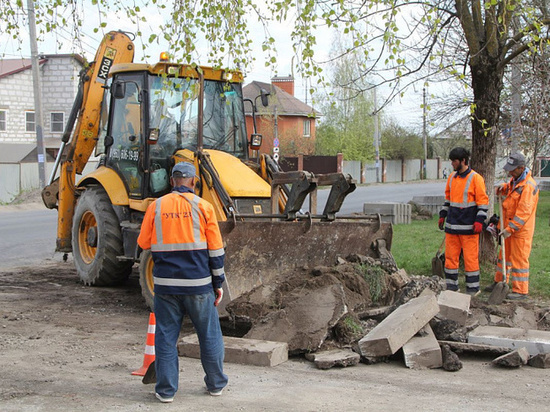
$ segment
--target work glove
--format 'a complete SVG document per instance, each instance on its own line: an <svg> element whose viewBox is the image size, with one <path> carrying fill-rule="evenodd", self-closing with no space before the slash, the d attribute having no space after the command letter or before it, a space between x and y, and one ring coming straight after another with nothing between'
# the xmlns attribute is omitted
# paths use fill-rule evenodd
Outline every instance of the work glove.
<svg viewBox="0 0 550 412"><path fill-rule="evenodd" d="M500 232L499 235L504 239L505 239L511 236L512 233L508 230L506 228Z"/></svg>
<svg viewBox="0 0 550 412"><path fill-rule="evenodd" d="M480 222L476 222L478 221L474 222L473 229L474 233L481 233L483 229L483 224Z"/></svg>
<svg viewBox="0 0 550 412"><path fill-rule="evenodd" d="M506 184L505 183L501 183L501 184L495 187L495 192L497 196L500 195L505 195L505 188Z"/></svg>
<svg viewBox="0 0 550 412"><path fill-rule="evenodd" d="M223 289L221 288L216 288L218 289L214 289L214 290L216 297L215 301L214 302L214 306L216 306L217 307L221 301L223 297Z"/></svg>
<svg viewBox="0 0 550 412"><path fill-rule="evenodd" d="M438 223L439 228L440 230L444 230L445 219L444 217L440 217Z"/></svg>
<svg viewBox="0 0 550 412"><path fill-rule="evenodd" d="M487 226L486 230L495 238L499 237L498 236L498 231L496 225L492 223L491 223Z"/></svg>

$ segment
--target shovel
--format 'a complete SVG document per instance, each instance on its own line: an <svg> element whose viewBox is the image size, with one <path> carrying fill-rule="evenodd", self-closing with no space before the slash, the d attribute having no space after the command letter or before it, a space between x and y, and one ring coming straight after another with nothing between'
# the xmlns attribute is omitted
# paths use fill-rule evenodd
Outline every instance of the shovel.
<svg viewBox="0 0 550 412"><path fill-rule="evenodd" d="M442 253L445 243L445 236L444 234L443 240L436 254L432 259L432 274L441 278L445 278L444 269L445 255L446 254Z"/></svg>
<svg viewBox="0 0 550 412"><path fill-rule="evenodd" d="M488 303L492 305L498 305L502 303L507 296L509 292L509 286L507 282L507 270L505 254L505 239L500 235L501 250L502 262L502 266L503 280L496 284L488 299ZM499 212L502 220L503 219L502 198L499 194Z"/></svg>
<svg viewBox="0 0 550 412"><path fill-rule="evenodd" d="M156 378L155 361L153 361L149 366L144 376L143 375L142 383L145 384L149 384L156 383Z"/></svg>

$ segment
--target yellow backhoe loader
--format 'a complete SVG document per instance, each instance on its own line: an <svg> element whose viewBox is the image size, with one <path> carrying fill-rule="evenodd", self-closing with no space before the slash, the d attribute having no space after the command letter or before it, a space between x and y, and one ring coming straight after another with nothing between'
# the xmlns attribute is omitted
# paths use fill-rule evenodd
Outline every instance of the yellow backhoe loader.
<svg viewBox="0 0 550 412"><path fill-rule="evenodd" d="M133 63L134 45L128 33L112 31L105 36L93 61L81 72L79 88L50 181L41 194L46 207L58 209L57 252L72 253L79 277L87 285L112 285L126 281L135 263L139 263L141 290L149 308L153 303L152 262L150 251L139 249L137 239L144 213L150 203L170 191L169 178L174 163L185 161L193 163L199 173L200 182L197 194L214 204L226 246L226 273L229 298L234 298L262 283L282 278L297 267L333 264L337 257L355 253L374 256L388 252L391 246L392 227L377 216L336 216L346 195L355 189L355 182L342 174L314 175L305 171L284 173L269 155L262 155L252 160L248 153L261 147L261 137L255 130L248 137L245 124L245 104L251 104L255 113L254 102L242 97L243 76L240 72L171 63L164 57L154 65ZM309 195L315 205L318 186L332 186L322 214L302 211L304 201ZM100 160L97 169L76 181L76 176L82 173L94 150Z"/></svg>

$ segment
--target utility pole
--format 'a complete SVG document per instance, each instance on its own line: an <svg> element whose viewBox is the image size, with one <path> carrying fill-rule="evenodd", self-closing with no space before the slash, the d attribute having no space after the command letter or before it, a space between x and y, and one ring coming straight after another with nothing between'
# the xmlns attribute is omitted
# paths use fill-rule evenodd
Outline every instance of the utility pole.
<svg viewBox="0 0 550 412"><path fill-rule="evenodd" d="M423 173L423 179L427 179L427 164L426 166L427 160L427 129L426 125L427 121L427 116L426 93L426 89L424 86L423 91L423 148L424 152Z"/></svg>
<svg viewBox="0 0 550 412"><path fill-rule="evenodd" d="M511 80L512 93L511 100L511 129L510 138L511 140L509 148L511 153L517 152L519 147L521 132L521 92L522 78L520 70L517 63L513 63L511 70L512 77ZM518 33L520 25L518 17L513 17L512 19L514 36ZM506 156L506 153L502 154Z"/></svg>
<svg viewBox="0 0 550 412"><path fill-rule="evenodd" d="M376 86L374 89L374 143L375 151L376 183L380 183L380 167L379 144L379 120L377 104L377 97Z"/></svg>
<svg viewBox="0 0 550 412"><path fill-rule="evenodd" d="M520 117L521 105L521 92L520 94L521 84L522 80L520 71L516 64L512 64L512 77L511 81L512 91L512 108L511 119L512 123L511 128L511 140L510 153L518 152L519 143L521 132L521 121Z"/></svg>
<svg viewBox="0 0 550 412"><path fill-rule="evenodd" d="M42 99L41 98L40 77L39 68L38 51L36 37L36 24L35 17L34 0L27 0L27 4L29 21L29 29L31 52L32 71L35 114L35 121L37 144L37 155L39 174L40 189L45 188L45 153L43 137Z"/></svg>

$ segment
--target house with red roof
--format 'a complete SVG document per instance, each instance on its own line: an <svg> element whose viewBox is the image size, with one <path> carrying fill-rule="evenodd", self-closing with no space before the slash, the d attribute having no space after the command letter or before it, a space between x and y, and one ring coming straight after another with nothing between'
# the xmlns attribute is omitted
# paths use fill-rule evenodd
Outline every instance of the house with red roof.
<svg viewBox="0 0 550 412"><path fill-rule="evenodd" d="M256 103L256 115L257 133L262 134L263 140L260 153L274 154L279 153L284 156L289 156L301 154L313 154L315 146L316 120L321 114L310 106L294 96L294 80L292 76L271 78L271 83L254 81L243 87L243 95L245 99L249 99ZM253 132L252 106L249 102L244 102L248 133ZM263 90L270 93L268 100L269 104L264 108L259 97Z"/></svg>

